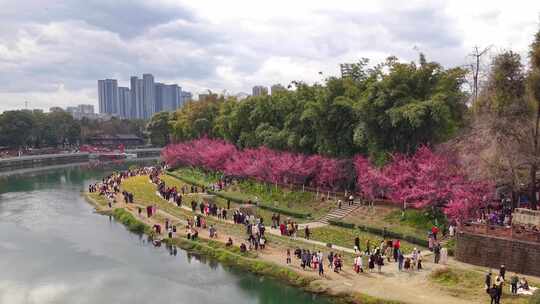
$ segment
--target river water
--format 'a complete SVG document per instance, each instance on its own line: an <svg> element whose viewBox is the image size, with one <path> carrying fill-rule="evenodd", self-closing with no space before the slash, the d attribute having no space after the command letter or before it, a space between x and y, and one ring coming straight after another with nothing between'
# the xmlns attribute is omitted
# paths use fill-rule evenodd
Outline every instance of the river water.
<svg viewBox="0 0 540 304"><path fill-rule="evenodd" d="M190 254L182 250L172 251L166 248L154 248L145 238L129 232L119 223L108 217L93 213L93 209L84 199L81 194L88 184L98 180L113 169L112 165L107 165L107 169L83 165L51 169L37 172L28 172L0 177L0 304L67 303L131 303L235 303L266 303L328 303L325 299L304 292L273 280L232 269Z"/></svg>

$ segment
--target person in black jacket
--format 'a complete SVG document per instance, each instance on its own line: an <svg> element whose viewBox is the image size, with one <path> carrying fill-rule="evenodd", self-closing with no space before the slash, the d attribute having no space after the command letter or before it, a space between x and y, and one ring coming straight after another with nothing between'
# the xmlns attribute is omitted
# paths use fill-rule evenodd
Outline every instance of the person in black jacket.
<svg viewBox="0 0 540 304"><path fill-rule="evenodd" d="M490 289L488 286L488 293L490 296L491 300L491 304L499 304L498 297L498 288L497 288L494 283L493 285Z"/></svg>
<svg viewBox="0 0 540 304"><path fill-rule="evenodd" d="M505 279L505 275L506 271L505 265L501 265L500 267L499 274L503 279Z"/></svg>
<svg viewBox="0 0 540 304"><path fill-rule="evenodd" d="M492 283L492 274L489 270L485 277L485 284L486 292L489 294Z"/></svg>

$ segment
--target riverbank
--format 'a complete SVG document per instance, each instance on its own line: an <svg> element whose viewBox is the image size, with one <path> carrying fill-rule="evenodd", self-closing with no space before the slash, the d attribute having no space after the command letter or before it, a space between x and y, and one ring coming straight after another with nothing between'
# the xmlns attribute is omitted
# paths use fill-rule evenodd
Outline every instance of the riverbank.
<svg viewBox="0 0 540 304"><path fill-rule="evenodd" d="M269 246L263 251L256 251L257 259L265 261L292 271L313 281L309 285L313 292L336 296L341 300L356 303L437 303L484 303L486 294L475 294L474 298L464 297L459 294L453 286L443 286L431 278L431 273L440 269L447 267L432 263L425 257L423 264L425 268L421 271L398 272L396 264L392 263L383 267L382 273L368 272L357 274L353 272L351 268L353 255L342 251L344 258L344 268L342 272L337 274L327 268L324 277L319 277L315 271L305 271L300 266L298 260L294 259L292 264L285 264L285 249L303 248L328 253L330 249L314 244L304 239L294 239L268 233ZM135 203L127 206L119 198L114 208L123 208L130 212L133 216L137 217L137 208L153 204L158 205L158 214L152 217L151 221L145 217L138 218L150 225L157 223L162 225L166 217L179 227L185 226L185 219L194 217L190 208L179 208L158 196L155 190L155 186L149 182L148 177L140 176L127 179L122 184L122 189L135 194ZM229 236L233 239L236 246L245 240L245 229L239 225L235 225L212 217L206 217L207 225L212 224L218 229L220 236L217 241L224 244ZM167 185L180 187L183 182L164 175ZM184 200L188 205L191 200L198 200L200 194L186 194ZM198 235L204 239L208 238L207 231L203 230ZM520 298L508 303L525 303L524 299ZM471 271L461 266L456 271L464 272ZM179 232L180 239L185 236Z"/></svg>
<svg viewBox="0 0 540 304"><path fill-rule="evenodd" d="M18 157L0 158L0 173L8 172L22 169L35 168L58 165L79 164L87 163L100 154L86 153L60 153L56 154L49 154L25 156ZM132 149L124 150L126 154L134 155L137 157L131 160L155 158L160 158L161 148L144 148L142 149Z"/></svg>
<svg viewBox="0 0 540 304"><path fill-rule="evenodd" d="M21 169L28 168L47 166L56 165L88 162L90 159L90 153L65 153L63 154L51 154L31 156L27 156L4 158L0 158L0 172L4 172Z"/></svg>
<svg viewBox="0 0 540 304"><path fill-rule="evenodd" d="M326 279L322 279L312 272L301 272L296 269L277 264L275 260L276 256L268 251L264 254L254 252L240 253L239 248L225 246L226 237L222 236L217 240L208 239L205 235L200 234L198 241L192 241L182 237L176 237L172 239L163 239L165 243L177 246L186 251L211 258L225 265L236 267L242 270L251 272L258 275L269 276L311 293L318 294L329 297L336 303L396 304L406 303L401 301L380 299L358 292L352 292L338 288L329 288ZM85 199L96 208L96 213L113 216L116 220L125 225L127 229L135 233L145 234L151 237L156 237L150 226L155 222L139 218L134 212L135 206L118 205L109 210L105 198L94 193L84 193ZM172 219L171 214L166 214L167 218ZM230 235L233 239L237 239L237 235ZM157 218L162 218L163 214L159 214Z"/></svg>

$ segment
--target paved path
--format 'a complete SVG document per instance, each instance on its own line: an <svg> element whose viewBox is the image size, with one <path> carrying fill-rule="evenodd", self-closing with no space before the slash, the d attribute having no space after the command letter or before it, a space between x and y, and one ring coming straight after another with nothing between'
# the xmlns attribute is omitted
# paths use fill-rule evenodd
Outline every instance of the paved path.
<svg viewBox="0 0 540 304"><path fill-rule="evenodd" d="M352 254L357 253L351 248L340 246L334 244L330 247L327 246L327 243L310 239L296 237L294 240L299 241L310 244L333 249ZM299 230L303 230L307 225L311 228L317 228L327 226L328 224L320 222L314 222L310 223L299 224ZM274 229L270 227L269 229L266 229L266 232L276 236L285 237L281 233L279 229ZM230 220L219 219L216 217L211 217L215 220L226 223L231 224L236 224ZM421 255L424 257L432 255L431 251L426 250L421 252ZM181 205L180 208L193 213L192 209L185 205ZM163 199L165 199L156 190L155 195ZM200 213L200 211L196 210L195 213ZM168 215L172 218L174 216ZM410 256L409 254L405 257ZM169 203L173 204L172 202Z"/></svg>
<svg viewBox="0 0 540 304"><path fill-rule="evenodd" d="M452 304L459 304L484 303L476 297L474 300L458 298L434 287L429 281L429 275L432 270L438 269L445 266L432 264L429 259L424 259L424 271L415 271L399 272L395 263L387 263L382 272L367 272L358 274L354 273L349 265L345 265L342 272L336 273L326 268L325 274L322 278L317 276L317 271L301 268L298 261L294 259L293 264L285 264L284 248L270 243L265 250L256 252L257 257L291 269L306 276L317 278L316 282L322 292L326 290L333 294L359 292L375 297L409 303ZM162 208L158 208L157 217L148 218L144 216L139 217L145 222L151 225L158 223L165 217L176 223L185 223L183 215L173 215ZM113 208L127 208L133 215L137 216L137 207L147 203L136 200L136 204L125 205L120 197ZM322 246L326 246L321 242L297 238L296 241ZM219 232L219 242L225 242L229 235L224 231ZM231 235L235 244L245 241L240 235ZM332 248L348 252L353 252L350 248L336 246ZM274 229L267 229L272 235L279 235L279 231ZM208 238L208 233L199 233L200 238ZM176 234L183 237L185 233L181 230ZM191 211L190 207L182 206L184 210ZM232 223L230 220L221 222Z"/></svg>

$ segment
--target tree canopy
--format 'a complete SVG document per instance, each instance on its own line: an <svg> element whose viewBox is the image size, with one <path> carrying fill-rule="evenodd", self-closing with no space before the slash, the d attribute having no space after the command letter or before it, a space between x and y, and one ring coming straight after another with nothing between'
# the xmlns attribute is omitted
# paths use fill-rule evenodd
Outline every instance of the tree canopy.
<svg viewBox="0 0 540 304"><path fill-rule="evenodd" d="M175 113L171 123L174 141L182 141L198 138L204 135L213 138L225 139L240 148L264 146L273 149L338 157L349 157L358 153L364 153L376 159L386 159L390 152L413 153L420 145L437 143L450 137L462 126L465 114L467 95L462 89L466 72L460 68L446 69L436 62L428 62L422 54L418 63L401 63L393 56L383 63L370 68L366 58L355 65L353 76L344 78L330 77L321 84L292 83L294 89L282 91L274 95L249 97L238 102L235 98L214 97L203 101L188 103Z"/></svg>

